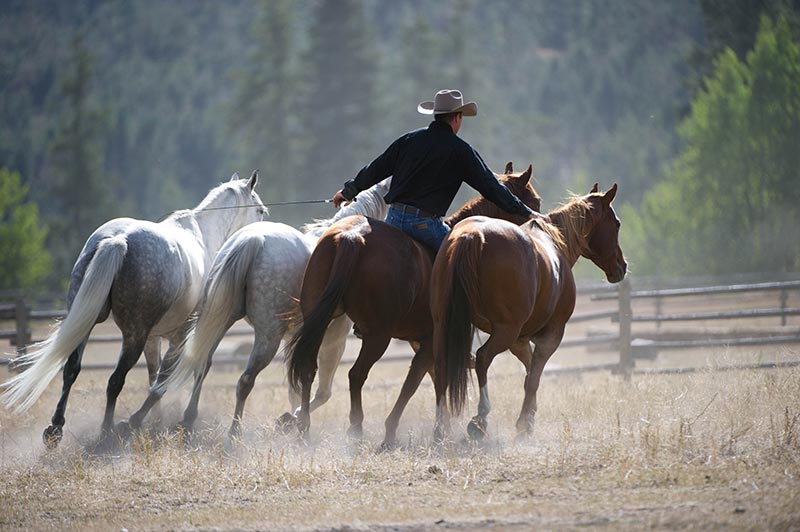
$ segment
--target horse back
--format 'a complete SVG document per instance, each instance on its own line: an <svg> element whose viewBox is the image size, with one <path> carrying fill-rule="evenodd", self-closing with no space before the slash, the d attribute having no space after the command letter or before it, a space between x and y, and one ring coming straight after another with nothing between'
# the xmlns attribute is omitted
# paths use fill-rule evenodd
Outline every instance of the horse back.
<svg viewBox="0 0 800 532"><path fill-rule="evenodd" d="M521 337L530 337L547 325L554 319L568 318L574 306L574 279L563 255L546 235L534 234L510 222L484 217L471 217L457 224L439 255L442 261L452 262L449 269L458 270L470 304L471 321L482 330L491 332L493 324L501 323L521 328ZM441 267L438 258L433 283L438 283Z"/></svg>
<svg viewBox="0 0 800 532"><path fill-rule="evenodd" d="M228 242L241 233L246 237L257 241L257 251L246 275L245 312L252 323L274 323L276 319L284 321L288 313L296 310L304 272L315 243L297 230L287 225L270 222L256 222L238 231ZM244 239L238 239L230 245L235 246L245 246ZM229 245L227 241L217 256L219 258Z"/></svg>
<svg viewBox="0 0 800 532"><path fill-rule="evenodd" d="M130 218L119 218L107 222L94 231L85 244L72 271L67 301L70 307L100 243L111 238L124 238L126 245L126 254L113 282L107 303L98 321L104 320L108 315L108 310L112 311L116 322L123 331L141 328L148 329L157 325L160 330L172 330L180 325L194 308L200 296L205 269L202 247L192 234L179 228Z"/></svg>
<svg viewBox="0 0 800 532"><path fill-rule="evenodd" d="M381 331L397 338L418 338L431 332L429 302L429 290L432 253L396 228L381 221L358 215L345 218L332 225L321 237L309 261L301 294L301 303L304 313L313 306L328 284L337 262L352 261L352 270L337 313L346 312L364 334Z"/></svg>

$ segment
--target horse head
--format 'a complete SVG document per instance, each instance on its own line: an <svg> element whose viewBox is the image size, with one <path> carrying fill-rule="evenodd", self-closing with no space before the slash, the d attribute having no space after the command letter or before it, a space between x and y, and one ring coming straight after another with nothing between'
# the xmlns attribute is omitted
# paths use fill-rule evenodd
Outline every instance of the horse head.
<svg viewBox="0 0 800 532"><path fill-rule="evenodd" d="M533 169L530 163L525 171L518 173L513 172L513 163L508 161L503 174L498 175L498 179L521 201L530 208L537 212L541 212L541 198L530 183Z"/></svg>
<svg viewBox="0 0 800 532"><path fill-rule="evenodd" d="M247 180L238 178L238 173L234 174L229 182L234 198L234 210L236 211L238 229L246 225L260 221L268 214L268 210L255 190L256 185L258 181L258 170L254 170L250 177Z"/></svg>
<svg viewBox="0 0 800 532"><path fill-rule="evenodd" d="M510 162L506 165L504 174L495 174L498 180L507 187L509 191L532 210L540 212L541 206L541 198L530 184L532 173L532 164L522 173L514 173L512 163ZM522 224L527 220L527 216L511 215L480 195L468 202L444 221L448 226L452 227L462 220L470 216L481 215L507 220L518 225Z"/></svg>
<svg viewBox="0 0 800 532"><path fill-rule="evenodd" d="M620 282L625 276L628 267L618 241L620 222L611 204L617 192L616 182L607 192L598 192L598 184L594 185L584 200L588 204L591 220L591 227L587 239L587 246L580 255L590 260L605 273L608 281L614 283Z"/></svg>

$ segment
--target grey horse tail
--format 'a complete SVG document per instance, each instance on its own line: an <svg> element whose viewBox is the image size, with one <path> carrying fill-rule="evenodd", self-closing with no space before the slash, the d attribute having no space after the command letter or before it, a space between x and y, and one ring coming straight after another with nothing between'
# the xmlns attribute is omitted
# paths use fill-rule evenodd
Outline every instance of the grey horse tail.
<svg viewBox="0 0 800 532"><path fill-rule="evenodd" d="M287 371L289 382L295 392L300 393L304 381L310 385L317 368L317 357L322 341L336 309L342 300L347 287L350 283L364 242L360 235L344 232L336 236L336 249L327 284L318 301L308 316L304 316L303 322L286 347L287 357Z"/></svg>
<svg viewBox="0 0 800 532"><path fill-rule="evenodd" d="M123 234L101 240L90 262L66 317L46 339L31 346L26 354L16 359L28 368L2 385L6 389L1 398L7 408L16 405L15 412L23 412L34 404L66 362L69 357L89 335L109 297L110 290L127 252L127 240Z"/></svg>
<svg viewBox="0 0 800 532"><path fill-rule="evenodd" d="M468 378L468 362L474 329L470 319L470 309L477 301L477 284L476 267L482 245L481 238L468 238L472 235L464 235L453 243L447 267L447 277L443 284L447 291L444 300L443 319L443 332L440 336L442 345L437 347L437 353L443 353L443 357L437 355L435 373L444 376L449 390L450 407L455 416L460 413L466 401Z"/></svg>
<svg viewBox="0 0 800 532"><path fill-rule="evenodd" d="M176 366L168 379L156 387L164 392L180 386L191 378L198 379L204 373L206 364L210 364L214 349L234 320L238 309L244 307L244 298L245 280L256 257L262 252L264 244L263 235L239 234L226 242L214 261L206 284L204 298L199 316L192 326L185 341L178 348L181 352Z"/></svg>

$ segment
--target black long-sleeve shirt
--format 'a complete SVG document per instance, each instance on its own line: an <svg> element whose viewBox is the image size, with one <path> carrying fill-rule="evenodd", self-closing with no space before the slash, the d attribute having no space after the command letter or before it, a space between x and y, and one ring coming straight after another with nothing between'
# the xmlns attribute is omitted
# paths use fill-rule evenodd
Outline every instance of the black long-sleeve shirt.
<svg viewBox="0 0 800 532"><path fill-rule="evenodd" d="M529 215L533 212L506 188L491 171L479 155L470 145L455 134L449 124L435 120L428 127L406 133L390 145L385 152L359 171L355 178L345 183L342 193L349 201L357 194L389 176L393 176L390 188L384 199L389 204L397 202L406 204L444 216L463 182L467 183L485 197L510 214Z"/></svg>

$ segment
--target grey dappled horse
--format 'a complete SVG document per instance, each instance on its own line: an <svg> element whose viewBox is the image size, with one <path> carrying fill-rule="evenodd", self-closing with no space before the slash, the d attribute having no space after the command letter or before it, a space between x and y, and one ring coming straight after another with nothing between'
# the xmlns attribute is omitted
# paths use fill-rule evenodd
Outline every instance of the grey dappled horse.
<svg viewBox="0 0 800 532"><path fill-rule="evenodd" d="M360 193L355 201L339 210L332 219L317 221L304 227L304 233L282 223L262 222L243 227L225 243L214 260L197 320L190 328L185 345L176 350L177 361L174 366L167 366L171 361L165 358L158 378L141 409L132 415L129 421L131 430L139 428L146 415L168 389L172 389L194 377L194 384L190 401L185 411L182 426L190 431L198 414L198 403L204 379L211 366L214 352L228 329L238 320L245 318L254 328L255 340L246 368L237 382L236 405L230 432L232 436L238 435L245 402L259 373L272 361L291 325L291 318L296 312L305 267L318 239L329 225L347 216L357 214L383 219L388 209L383 197L388 191L390 183L388 179ZM312 410L326 402L331 394L332 380L344 350L346 337L352 323L344 314L330 324L318 357L320 369L318 388L311 406ZM299 397L290 389L290 401L294 409L300 405ZM282 418L287 423L291 416Z"/></svg>
<svg viewBox="0 0 800 532"><path fill-rule="evenodd" d="M45 429L43 437L48 446L55 447L61 439L65 420L64 414L70 390L80 370L82 356L90 333L95 324L105 321L111 313L123 336L121 352L116 368L108 381L106 409L101 428L104 435L112 431L115 405L128 373L144 350L151 384L155 379L160 357L160 337L168 338L171 351L185 339L188 318L200 301L209 268L217 252L230 235L243 226L261 220L267 210L255 191L258 176L256 171L248 180L240 179L236 173L229 181L214 188L195 209L177 211L159 223L128 218L118 218L105 223L89 237L72 271L67 298L68 315L47 339L34 345L20 360L28 368L2 385L6 388L3 399L7 407L16 406L16 411L25 411L35 402L63 366L63 389L50 426Z"/></svg>

